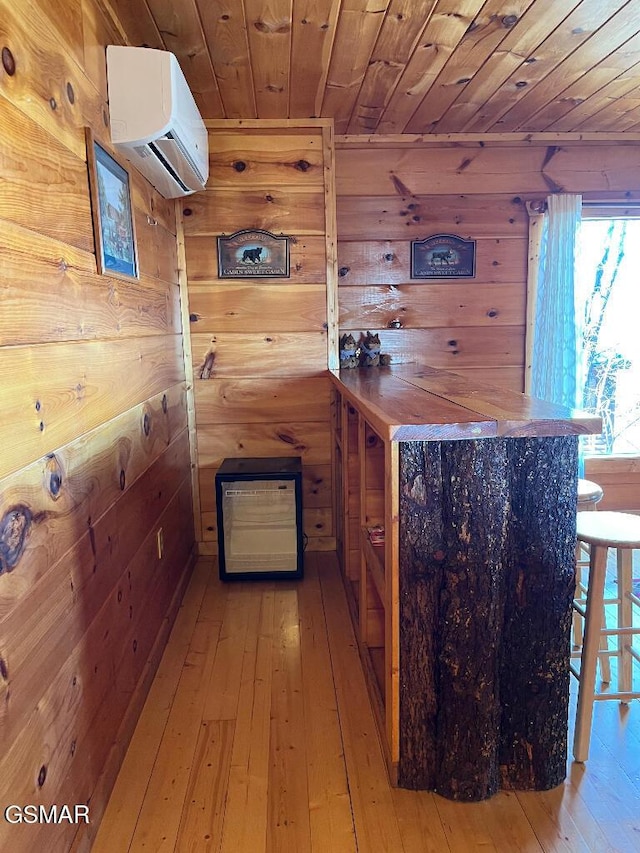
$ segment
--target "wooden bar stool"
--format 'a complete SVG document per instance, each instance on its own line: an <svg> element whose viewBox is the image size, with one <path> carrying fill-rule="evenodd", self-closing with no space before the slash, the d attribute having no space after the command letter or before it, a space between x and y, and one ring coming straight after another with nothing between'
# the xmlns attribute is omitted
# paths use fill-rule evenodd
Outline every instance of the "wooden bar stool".
<svg viewBox="0 0 640 853"><path fill-rule="evenodd" d="M597 504L603 499L603 490L600 485L590 480L579 478L577 489L577 511L597 511ZM583 582L582 577L583 569L587 569L589 564L589 545L577 541L576 548L576 588L575 597L576 603L583 606L586 602L586 587ZM579 657L582 644L582 618L579 609L574 611L572 628L573 634L573 657ZM608 649L607 635L602 635L600 648L603 652L598 658L602 680L605 684L610 682L611 676L609 659L606 653ZM607 625L603 607L603 626Z"/></svg>
<svg viewBox="0 0 640 853"><path fill-rule="evenodd" d="M596 483L592 481L580 478L578 481L577 500L578 506L578 511L584 511L595 510L597 505L603 497L603 489Z"/></svg>
<svg viewBox="0 0 640 853"><path fill-rule="evenodd" d="M577 542L590 544L589 576L586 601L584 638L579 675L572 666L572 671L579 679L578 699L573 751L575 761L583 762L588 758L594 700L619 700L625 703L634 698L640 698L640 692L632 689L632 660L640 661L640 655L632 646L633 634L640 634L640 627L633 627L633 605L640 606L640 598L632 591L632 550L640 547L640 516L620 512L600 511L595 513L579 512L577 516ZM602 635L617 637L617 650L613 652L618 658L618 692L595 693L596 666ZM617 550L617 572L618 598L605 600L618 605L618 628L606 628L602 622L606 566L609 547Z"/></svg>

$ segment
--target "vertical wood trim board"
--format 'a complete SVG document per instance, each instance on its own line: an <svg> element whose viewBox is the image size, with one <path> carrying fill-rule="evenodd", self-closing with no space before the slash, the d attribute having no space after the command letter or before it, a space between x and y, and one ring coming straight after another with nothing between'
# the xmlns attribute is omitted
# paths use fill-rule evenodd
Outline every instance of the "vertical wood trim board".
<svg viewBox="0 0 640 853"><path fill-rule="evenodd" d="M327 313L326 318L328 333L327 345L328 349L328 369L339 369L338 315L337 262L337 227L336 208L335 165L335 151L333 129L326 126L323 130L323 141L325 180L326 255L326 277Z"/></svg>
<svg viewBox="0 0 640 853"><path fill-rule="evenodd" d="M187 414L190 443L191 477L193 504L195 537L197 542L202 541L202 518L200 506L200 490L198 464L197 435L195 409L195 400L189 300L184 235L184 220L181 203L176 201L177 244L178 262L178 277L179 281L183 339L183 353L186 385L187 403Z"/></svg>
<svg viewBox="0 0 640 853"><path fill-rule="evenodd" d="M526 394L531 394L532 368L535 327L535 315L537 300L539 269L544 223L544 214L534 212L527 206L529 214L529 240L526 308L525 369L524 373L525 383L524 390Z"/></svg>

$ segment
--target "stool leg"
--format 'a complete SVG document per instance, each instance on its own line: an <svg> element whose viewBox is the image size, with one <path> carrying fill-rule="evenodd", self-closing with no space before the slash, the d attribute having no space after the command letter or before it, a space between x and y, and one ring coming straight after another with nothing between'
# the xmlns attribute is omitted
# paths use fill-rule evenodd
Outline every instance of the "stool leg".
<svg viewBox="0 0 640 853"><path fill-rule="evenodd" d="M583 646L581 661L576 719L573 748L573 754L576 761L583 762L588 759L591 731L596 675L596 666L599 648L607 553L608 548L592 545L591 550Z"/></svg>
<svg viewBox="0 0 640 853"><path fill-rule="evenodd" d="M611 671L610 662L608 654L608 637L602 633L600 640L600 649L603 653L599 655L598 660L600 668L601 679L603 683L609 684L611 680ZM580 598L582 594L583 589L581 581L581 573L583 566L579 564L584 560L584 555L590 555L589 545L578 541L576 548L576 587L575 594L576 598ZM583 642L582 627L582 620L580 615L575 610L573 613L573 644L575 649L581 648ZM603 603L602 612L602 627L606 628L606 611Z"/></svg>
<svg viewBox="0 0 640 853"><path fill-rule="evenodd" d="M582 565L580 565L583 558L582 550L585 546L579 541L576 546L575 556L576 570L576 583L574 597L579 599L581 596ZM582 632L582 621L580 615L574 610L573 615L572 629L573 633L573 644L575 649L581 648L583 639Z"/></svg>
<svg viewBox="0 0 640 853"><path fill-rule="evenodd" d="M630 597L632 582L632 549L617 549L618 608L618 629L632 626L632 603ZM633 634L618 634L619 665L618 674L619 692L631 691L632 683L632 657L628 650L632 642Z"/></svg>
<svg viewBox="0 0 640 853"><path fill-rule="evenodd" d="M599 661L602 683L609 684L611 680L611 669L609 656L606 654L600 654L598 658ZM600 648L601 652L607 652L609 647L607 634L600 634ZM601 627L606 629L606 611L603 603L602 610L602 620ZM605 553L605 567L606 565L608 548Z"/></svg>

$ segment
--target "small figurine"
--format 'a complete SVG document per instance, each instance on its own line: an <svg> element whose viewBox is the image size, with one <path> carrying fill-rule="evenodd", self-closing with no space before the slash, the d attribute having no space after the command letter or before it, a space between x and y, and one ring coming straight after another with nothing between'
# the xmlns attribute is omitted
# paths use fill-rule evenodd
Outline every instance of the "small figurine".
<svg viewBox="0 0 640 853"><path fill-rule="evenodd" d="M374 366L378 366L380 361L380 339L378 333L372 333L368 331L361 339L361 353L360 360L361 366L367 367Z"/></svg>
<svg viewBox="0 0 640 853"><path fill-rule="evenodd" d="M351 333L343 335L340 339L339 354L340 364L340 368L353 368L358 367L359 362L360 350L356 343L355 339Z"/></svg>

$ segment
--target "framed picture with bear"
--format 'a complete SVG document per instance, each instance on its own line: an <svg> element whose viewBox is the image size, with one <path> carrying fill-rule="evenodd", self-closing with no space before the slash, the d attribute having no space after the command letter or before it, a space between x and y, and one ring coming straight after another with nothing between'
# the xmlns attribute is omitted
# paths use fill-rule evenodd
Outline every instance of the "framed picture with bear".
<svg viewBox="0 0 640 853"><path fill-rule="evenodd" d="M229 278L267 277L288 278L290 274L290 256L289 245L292 238L284 235L279 236L267 231L258 229L243 229L227 236L223 235L217 237L218 261L218 277L222 279Z"/></svg>

